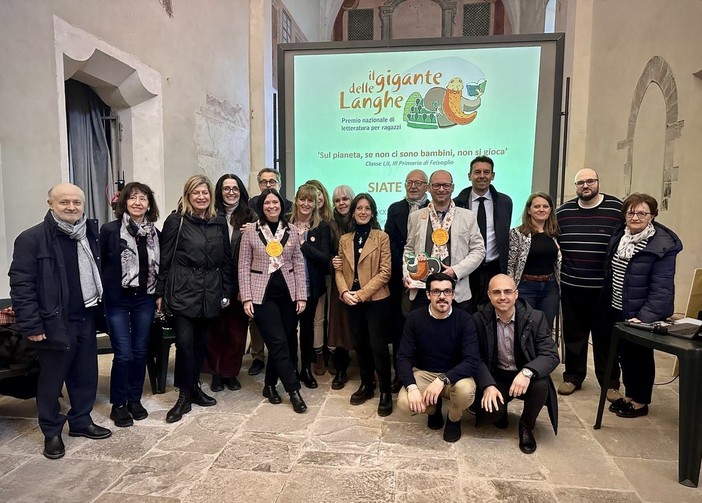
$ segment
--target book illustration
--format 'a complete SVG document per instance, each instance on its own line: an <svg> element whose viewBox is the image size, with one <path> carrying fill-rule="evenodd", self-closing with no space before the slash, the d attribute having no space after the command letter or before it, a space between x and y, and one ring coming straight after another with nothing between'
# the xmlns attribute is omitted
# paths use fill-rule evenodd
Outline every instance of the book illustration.
<svg viewBox="0 0 702 503"><path fill-rule="evenodd" d="M440 259L436 257L428 256L424 253L415 254L407 251L404 255L404 260L409 278L413 281L413 287L421 288L425 288L424 282L430 274L440 272L442 268Z"/></svg>

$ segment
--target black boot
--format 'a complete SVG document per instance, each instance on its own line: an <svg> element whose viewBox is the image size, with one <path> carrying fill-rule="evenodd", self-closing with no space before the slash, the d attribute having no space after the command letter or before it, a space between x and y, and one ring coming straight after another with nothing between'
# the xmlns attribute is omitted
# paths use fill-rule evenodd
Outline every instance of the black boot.
<svg viewBox="0 0 702 503"><path fill-rule="evenodd" d="M298 390L289 393L289 397L294 410L297 413L302 413L306 411L307 407Z"/></svg>
<svg viewBox="0 0 702 503"><path fill-rule="evenodd" d="M223 378L222 379L222 383L230 390L234 391L239 390L241 389L241 385L237 377L225 377Z"/></svg>
<svg viewBox="0 0 702 503"><path fill-rule="evenodd" d="M345 384L349 381L346 371L338 370L332 382L331 386L333 390L339 390L344 388Z"/></svg>
<svg viewBox="0 0 702 503"><path fill-rule="evenodd" d="M350 402L351 405L360 405L364 403L369 399L374 397L375 384L367 385L362 383L356 392L351 395Z"/></svg>
<svg viewBox="0 0 702 503"><path fill-rule="evenodd" d="M223 388L222 380L221 376L217 374L213 374L212 376L210 388L212 392L218 392L223 391L224 387Z"/></svg>
<svg viewBox="0 0 702 503"><path fill-rule="evenodd" d="M435 412L428 416L427 426L433 430L437 430L441 429L444 425L444 421L442 413L442 398L438 396L437 402L435 406Z"/></svg>
<svg viewBox="0 0 702 503"><path fill-rule="evenodd" d="M271 404L278 404L282 403L282 399L278 393L275 386L270 386L266 385L262 392L262 396L268 399Z"/></svg>
<svg viewBox="0 0 702 503"><path fill-rule="evenodd" d="M195 404L204 407L214 406L217 402L215 398L211 397L203 392L199 384L195 384L191 390L190 401Z"/></svg>
<svg viewBox="0 0 702 503"><path fill-rule="evenodd" d="M392 413L393 407L392 394L389 392L381 392L380 395L379 403L377 411L378 415L382 417L388 416Z"/></svg>
<svg viewBox="0 0 702 503"><path fill-rule="evenodd" d="M299 375L299 379L306 387L310 389L314 389L318 387L318 384L314 376L309 368L305 368Z"/></svg>
<svg viewBox="0 0 702 503"><path fill-rule="evenodd" d="M176 403L168 412L166 418L167 423L171 423L176 422L181 420L183 414L187 413L191 411L190 392L187 390L180 389L178 399Z"/></svg>

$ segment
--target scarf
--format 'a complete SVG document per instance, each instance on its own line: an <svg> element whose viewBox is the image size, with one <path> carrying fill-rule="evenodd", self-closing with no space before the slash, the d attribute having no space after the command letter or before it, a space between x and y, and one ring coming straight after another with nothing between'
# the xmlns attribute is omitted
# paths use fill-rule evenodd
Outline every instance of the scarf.
<svg viewBox="0 0 702 503"><path fill-rule="evenodd" d="M433 202L429 203L428 207L432 231L436 231L438 229L443 229L448 235L455 214L456 208L455 204L452 200L446 214L442 222L439 218ZM446 243L441 244L441 245L434 243L431 252L431 256L436 257L443 261L450 254Z"/></svg>
<svg viewBox="0 0 702 503"><path fill-rule="evenodd" d="M152 295L155 291L155 287L159 269L160 250L159 243L154 225L145 218L141 224L134 222L129 216L126 211L122 218L122 224L120 228L121 262L122 278L121 283L123 288L138 288L140 267L136 237L146 238L147 258L147 294Z"/></svg>
<svg viewBox="0 0 702 503"><path fill-rule="evenodd" d="M281 222L277 222L277 229L274 235L268 224L257 224L258 230L260 230L268 244L274 241L280 244L284 235L286 228ZM276 257L269 255L269 262L268 273L271 274L282 267L283 264L282 253Z"/></svg>
<svg viewBox="0 0 702 503"><path fill-rule="evenodd" d="M427 201L427 197L426 192L420 200L411 200L407 197L405 197L405 199L409 206L409 214L410 214L417 210L421 208L425 205Z"/></svg>
<svg viewBox="0 0 702 503"><path fill-rule="evenodd" d="M101 299L103 291L99 271L88 240L86 236L87 226L87 220L84 214L76 224L71 224L57 218L52 210L51 214L57 224L60 231L67 235L71 239L77 242L77 253L81 288L83 297L84 305L86 308L96 306Z"/></svg>
<svg viewBox="0 0 702 503"><path fill-rule="evenodd" d="M646 239L651 238L655 233L656 231L651 221L644 230L636 234L632 235L628 226L625 229L624 234L620 240L618 246L616 253L616 256L623 260L627 261L631 259L635 252L636 245Z"/></svg>

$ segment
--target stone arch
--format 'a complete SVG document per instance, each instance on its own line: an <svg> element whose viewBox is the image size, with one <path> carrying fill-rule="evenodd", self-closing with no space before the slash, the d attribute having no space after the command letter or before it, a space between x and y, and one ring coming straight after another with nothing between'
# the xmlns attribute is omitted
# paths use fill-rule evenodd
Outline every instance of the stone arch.
<svg viewBox="0 0 702 503"><path fill-rule="evenodd" d="M388 40L392 38L392 17L395 10L398 6L407 0L387 0L384 5L380 5L379 9L381 24L381 40ZM456 0L431 0L440 6L442 11L442 20L441 37L451 37L457 8L457 4Z"/></svg>
<svg viewBox="0 0 702 503"><path fill-rule="evenodd" d="M678 119L678 98L676 82L670 65L661 56L654 56L647 63L635 87L630 110L626 138L617 143L618 150L627 150L627 158L624 167L624 193L627 197L631 192L633 172L634 138L639 111L644 97L651 84L655 84L663 95L666 115L664 153L664 159L662 173L662 199L659 205L660 211L667 211L672 192L673 183L678 181L679 166L674 165L675 142L680 136L684 121Z"/></svg>

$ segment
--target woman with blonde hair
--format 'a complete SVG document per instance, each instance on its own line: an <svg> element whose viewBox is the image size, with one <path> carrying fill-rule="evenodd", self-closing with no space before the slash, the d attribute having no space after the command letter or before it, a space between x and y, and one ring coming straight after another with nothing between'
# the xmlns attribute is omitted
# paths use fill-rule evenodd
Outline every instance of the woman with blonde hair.
<svg viewBox="0 0 702 503"><path fill-rule="evenodd" d="M310 184L300 186L295 197L290 221L298 230L302 253L305 260L307 283L307 301L305 309L300 315L300 348L301 364L299 376L300 381L308 388L316 388L318 384L311 370L311 366L315 357L318 332L321 332L319 351L320 360L323 341L324 315L324 298L327 289L325 279L330 269L330 233L328 223L320 218L319 211L319 193L316 187ZM321 326L317 326L318 305L321 305Z"/></svg>
<svg viewBox="0 0 702 503"><path fill-rule="evenodd" d="M207 341L211 324L219 315L221 309L229 305L232 273L232 255L227 224L224 217L217 214L212 182L205 175L193 175L186 181L178 210L171 213L164 223L161 240L161 258L158 283L156 287L157 309L165 308L173 314L173 325L176 338L175 385L179 390L179 396L175 406L168 411L166 419L169 423L179 421L183 415L191 410L191 402L204 407L216 405L216 400L203 392L199 382L201 368L207 353Z"/></svg>
<svg viewBox="0 0 702 503"><path fill-rule="evenodd" d="M519 291L519 296L525 300L534 308L544 312L550 329L558 312L560 295L559 291L561 258L560 248L557 241L559 229L554 210L551 196L541 191L530 195L527 200L522 215L522 224L510 230L509 239L508 273L516 283Z"/></svg>

